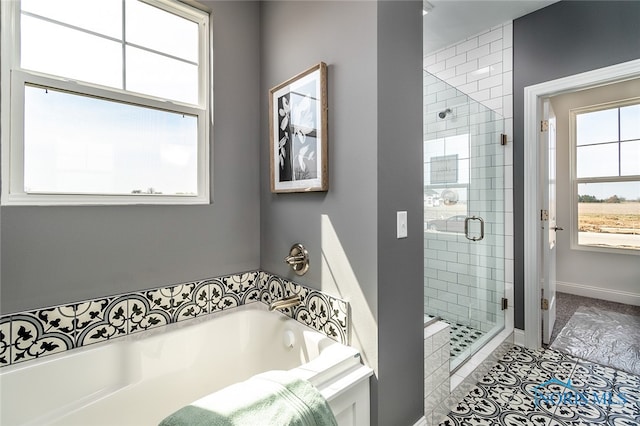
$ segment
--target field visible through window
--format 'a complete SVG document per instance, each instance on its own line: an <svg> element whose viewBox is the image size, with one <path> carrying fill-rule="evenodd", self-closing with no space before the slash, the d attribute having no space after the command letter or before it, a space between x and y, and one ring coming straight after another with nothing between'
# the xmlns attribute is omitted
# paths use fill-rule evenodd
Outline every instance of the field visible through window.
<svg viewBox="0 0 640 426"><path fill-rule="evenodd" d="M640 250L640 201L631 202L626 201L622 202L600 202L578 203L578 218L579 244L606 247L622 248Z"/></svg>

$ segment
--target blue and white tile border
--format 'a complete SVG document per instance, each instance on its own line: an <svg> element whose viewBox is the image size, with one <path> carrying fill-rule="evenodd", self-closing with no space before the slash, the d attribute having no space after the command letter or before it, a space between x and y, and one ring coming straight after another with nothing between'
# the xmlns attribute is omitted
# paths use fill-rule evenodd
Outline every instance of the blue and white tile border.
<svg viewBox="0 0 640 426"><path fill-rule="evenodd" d="M343 344L349 344L350 315L348 302L263 271L253 271L244 273L208 279L91 300L0 316L0 367L18 363L147 330L256 302L268 304L276 300L296 295L301 297L302 303L296 307L283 310L284 314L314 329Z"/></svg>

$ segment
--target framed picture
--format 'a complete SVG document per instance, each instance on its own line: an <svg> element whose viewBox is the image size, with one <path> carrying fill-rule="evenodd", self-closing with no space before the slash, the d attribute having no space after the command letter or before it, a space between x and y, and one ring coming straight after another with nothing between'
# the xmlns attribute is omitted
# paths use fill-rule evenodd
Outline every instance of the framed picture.
<svg viewBox="0 0 640 426"><path fill-rule="evenodd" d="M269 103L271 193L328 191L327 146L328 129L327 124L327 65L321 62L270 90Z"/></svg>

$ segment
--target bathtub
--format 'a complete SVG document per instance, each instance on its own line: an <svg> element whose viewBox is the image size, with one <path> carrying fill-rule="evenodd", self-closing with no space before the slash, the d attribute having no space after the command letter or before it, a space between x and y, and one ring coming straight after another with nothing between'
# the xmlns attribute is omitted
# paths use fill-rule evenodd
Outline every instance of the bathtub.
<svg viewBox="0 0 640 426"><path fill-rule="evenodd" d="M263 303L253 303L227 311L143 332L27 362L2 368L0 372L0 422L3 426L18 425L157 425L164 417L195 400L229 385L268 370L292 370L315 385L327 400L340 425L369 425L369 378L373 371L362 364L358 351L335 341L278 312L269 312Z"/></svg>

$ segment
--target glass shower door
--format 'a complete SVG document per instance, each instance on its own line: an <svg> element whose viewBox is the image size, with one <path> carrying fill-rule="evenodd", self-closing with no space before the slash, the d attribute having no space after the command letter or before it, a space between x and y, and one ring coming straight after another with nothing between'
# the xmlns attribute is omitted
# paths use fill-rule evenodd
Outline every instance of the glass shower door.
<svg viewBox="0 0 640 426"><path fill-rule="evenodd" d="M504 295L504 147L500 144L504 121L499 115L429 74L430 80L425 79L427 97L430 90L436 92L436 102L425 105L424 180L425 274L425 314L440 317L451 325L452 370L481 347L504 327L504 314L501 308Z"/></svg>

